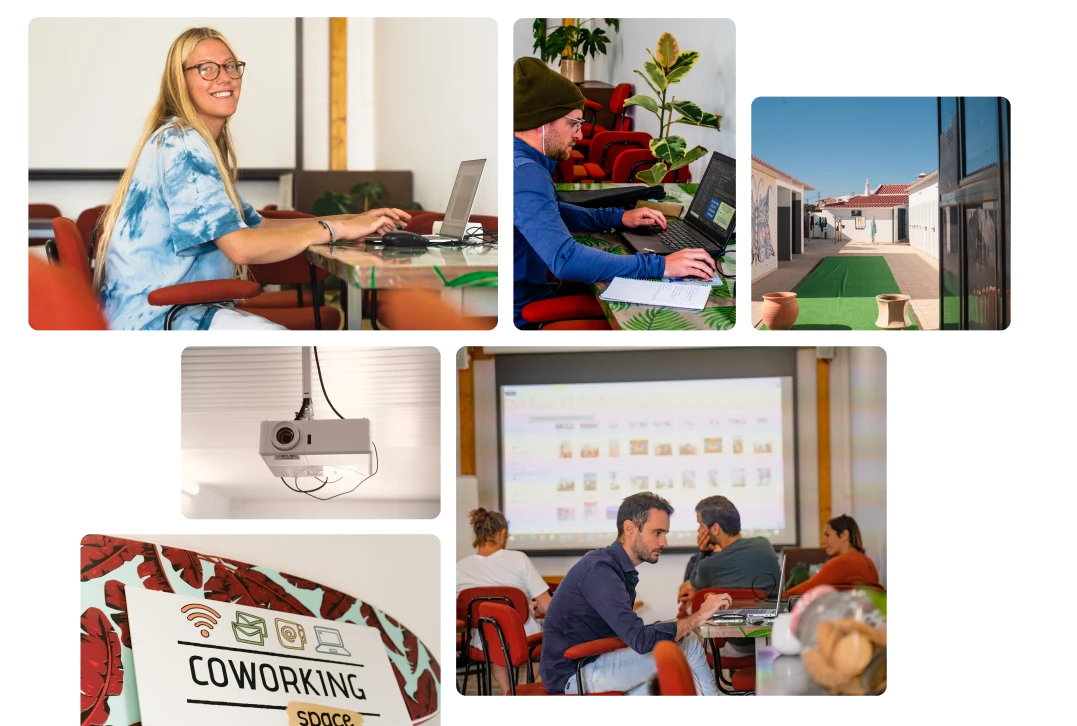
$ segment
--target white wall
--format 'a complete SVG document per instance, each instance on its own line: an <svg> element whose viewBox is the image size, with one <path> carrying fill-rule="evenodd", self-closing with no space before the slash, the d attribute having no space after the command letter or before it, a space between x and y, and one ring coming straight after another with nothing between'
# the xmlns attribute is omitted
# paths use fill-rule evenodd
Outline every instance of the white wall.
<svg viewBox="0 0 1077 726"><path fill-rule="evenodd" d="M723 116L720 132L679 124L673 125L673 133L684 137L690 149L696 145L736 158L736 33L733 21L726 19L654 19L622 18L618 34L604 24L600 25L611 39L606 55L585 60L585 78L615 85L626 82L633 84L635 94L654 95L646 83L633 72L650 59L645 49L654 49L662 32L672 32L681 49L699 51L700 59L683 81L673 86L669 97L694 101L701 109ZM532 18L522 18L513 25L513 59L533 55ZM658 118L637 107L628 113L635 119L633 129L658 135ZM699 181L705 169L705 158L690 165L693 181ZM562 18L549 18L547 27L551 29L561 24Z"/></svg>
<svg viewBox="0 0 1077 726"><path fill-rule="evenodd" d="M885 585L886 531L886 379L885 352L880 348L836 348L830 371L831 409L832 507L835 515L845 512L858 519L870 556L875 560ZM816 376L816 348L805 348L797 351L798 477L799 534L801 547L819 547L822 524L819 519ZM478 506L498 508L496 387L494 382L495 360L475 361L475 394L476 449ZM637 599L645 603L639 614L646 621L673 618L677 610L676 593L690 554L664 554L657 565L641 565ZM576 556L535 556L531 558L542 575L563 575L578 560ZM459 547L458 557L470 553L470 548ZM615 540L615 530L611 528L609 542ZM466 506L474 506L469 493Z"/></svg>
<svg viewBox="0 0 1077 726"><path fill-rule="evenodd" d="M874 216L876 224L876 232L875 239L876 243L893 243L896 224L896 208L886 207L859 207L865 220L864 229L856 229L854 219L851 215L852 208L831 208L822 210L821 214L827 218L827 239L834 239L834 220L840 216L843 226L843 240L859 243L871 243L871 221Z"/></svg>
<svg viewBox="0 0 1077 726"><path fill-rule="evenodd" d="M232 517L236 519L424 519L432 519L438 516L441 508L439 500L384 500L356 502L337 502L332 511L314 501L306 502L290 500L273 501L239 500L232 504Z"/></svg>
<svg viewBox="0 0 1077 726"><path fill-rule="evenodd" d="M752 255L751 266L753 282L776 270L778 266L777 251L777 223L778 191L777 178L753 167L751 179L751 245L750 250Z"/></svg>
<svg viewBox="0 0 1077 726"><path fill-rule="evenodd" d="M911 245L933 258L938 259L939 250L938 241L939 198L937 182L910 194L909 205L909 240Z"/></svg>
<svg viewBox="0 0 1077 726"><path fill-rule="evenodd" d="M444 211L461 160L487 158L473 213L497 215L496 90L496 24L490 19L392 19L348 18L348 164L350 169L412 170L415 197L427 210ZM325 18L303 18L303 169L326 170L329 165L329 21ZM56 204L64 216L75 218L85 209L110 202L116 182L108 181L29 182L29 201ZM278 182L250 181L239 183L240 196L257 208L281 202ZM256 96L286 105L291 118L295 87L291 77L283 93L270 86L253 86L254 75L245 79L244 110ZM444 31L468 37L468 53L447 53ZM240 169L251 166L249 153L244 155L237 127L237 143ZM280 138L282 144L292 147L295 131L290 127ZM463 113L438 115L438 108L459 106ZM141 129L148 106L132 121ZM139 132L131 133L129 156ZM243 42L245 55L253 42ZM399 48L411 48L407 54L396 52ZM274 128L263 123L259 132ZM56 60L66 64L64 56L55 55ZM83 166L76 158L68 165Z"/></svg>

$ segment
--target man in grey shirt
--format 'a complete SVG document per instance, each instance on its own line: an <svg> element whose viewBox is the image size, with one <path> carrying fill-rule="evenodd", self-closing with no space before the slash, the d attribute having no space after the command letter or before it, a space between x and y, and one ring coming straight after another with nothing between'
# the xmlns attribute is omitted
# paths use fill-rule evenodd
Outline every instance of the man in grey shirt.
<svg viewBox="0 0 1077 726"><path fill-rule="evenodd" d="M741 536L741 524L739 512L730 500L723 496L710 496L695 505L701 544L705 535L707 539L693 570L681 587L678 599L690 602L696 590L706 588L755 588L765 593L776 593L781 570L772 544L764 537L745 538Z"/></svg>

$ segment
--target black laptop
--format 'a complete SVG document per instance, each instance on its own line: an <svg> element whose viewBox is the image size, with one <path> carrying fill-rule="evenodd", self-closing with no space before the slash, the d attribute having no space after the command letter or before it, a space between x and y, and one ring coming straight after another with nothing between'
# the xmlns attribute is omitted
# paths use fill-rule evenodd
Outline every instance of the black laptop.
<svg viewBox="0 0 1077 726"><path fill-rule="evenodd" d="M628 246L638 252L652 254L665 255L689 248L705 249L716 259L722 256L735 230L736 184L736 163L734 159L718 153L713 153L687 214L683 219L669 219L667 229L663 230L657 226L618 230L619 235Z"/></svg>

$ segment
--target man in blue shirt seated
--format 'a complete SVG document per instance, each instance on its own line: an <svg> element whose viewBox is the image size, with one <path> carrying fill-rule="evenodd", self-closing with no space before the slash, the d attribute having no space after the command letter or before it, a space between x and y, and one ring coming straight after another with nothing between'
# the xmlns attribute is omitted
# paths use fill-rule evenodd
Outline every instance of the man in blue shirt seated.
<svg viewBox="0 0 1077 726"><path fill-rule="evenodd" d="M682 250L664 257L639 254L617 255L589 247L574 240L568 229L593 232L608 231L617 225L631 228L656 225L666 229L666 218L658 211L642 208L625 211L614 208L589 209L558 202L552 177L558 162L568 160L576 140L582 137L584 98L577 86L533 57L520 58L514 65L514 236L514 322L518 328L540 328L543 321L526 321L521 312L526 305L566 293L547 280L547 269L559 279L590 284L619 277L635 278L694 277L713 278L716 264L707 251L700 249Z"/></svg>
<svg viewBox="0 0 1077 726"><path fill-rule="evenodd" d="M563 653L571 647L597 639L616 637L624 641L628 648L602 654L583 668L584 692L622 691L629 695L646 695L649 680L657 671L652 653L657 641L677 640L694 674L697 691L703 695L717 695L717 688L701 642L693 631L720 609L728 608L732 602L728 595L710 595L695 614L683 619L647 625L633 610L639 576L635 567L644 562L655 563L667 545L666 536L673 509L666 500L651 492L641 492L628 497L622 502L617 515L618 539L608 547L587 553L571 568L555 591L546 614L540 672L548 693L578 693L574 662L565 658Z"/></svg>

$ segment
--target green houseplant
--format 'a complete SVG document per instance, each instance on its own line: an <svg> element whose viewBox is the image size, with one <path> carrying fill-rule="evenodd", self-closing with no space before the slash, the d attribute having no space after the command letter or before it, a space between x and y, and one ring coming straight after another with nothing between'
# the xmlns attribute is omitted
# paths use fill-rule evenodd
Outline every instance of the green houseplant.
<svg viewBox="0 0 1077 726"><path fill-rule="evenodd" d="M315 201L311 213L317 216L330 216L338 214L352 214L368 212L373 206L384 201L387 192L384 186L377 181L359 183L351 189L349 193L338 193L328 190ZM388 204L387 206L398 206L408 210L422 210L421 204L413 201L403 205Z"/></svg>
<svg viewBox="0 0 1077 726"><path fill-rule="evenodd" d="M547 19L539 18L533 21L533 34L534 40L533 51L537 51L544 62L548 63L561 57L561 73L575 83L583 82L584 61L587 56L594 58L596 54L606 54L609 37L601 27L598 27L598 19L576 19L573 25L562 25L547 33ZM619 18L604 18L605 25L612 28L615 33L619 31ZM591 28L585 27L588 23L592 24Z"/></svg>
<svg viewBox="0 0 1077 726"><path fill-rule="evenodd" d="M699 58L697 51L681 51L674 36L667 32L662 34L653 53L647 49L652 60L644 64L644 71L634 70L644 80L658 98L643 94L634 95L625 101L625 106L636 105L656 115L659 122L659 133L650 142L650 151L660 161L647 170L637 173L636 178L650 185L660 184L667 173L683 167L707 154L708 150L699 145L689 150L683 137L670 134L672 124L677 123L720 130L721 115L703 111L695 102L677 99L675 95L670 95L672 85L678 83L688 74Z"/></svg>

